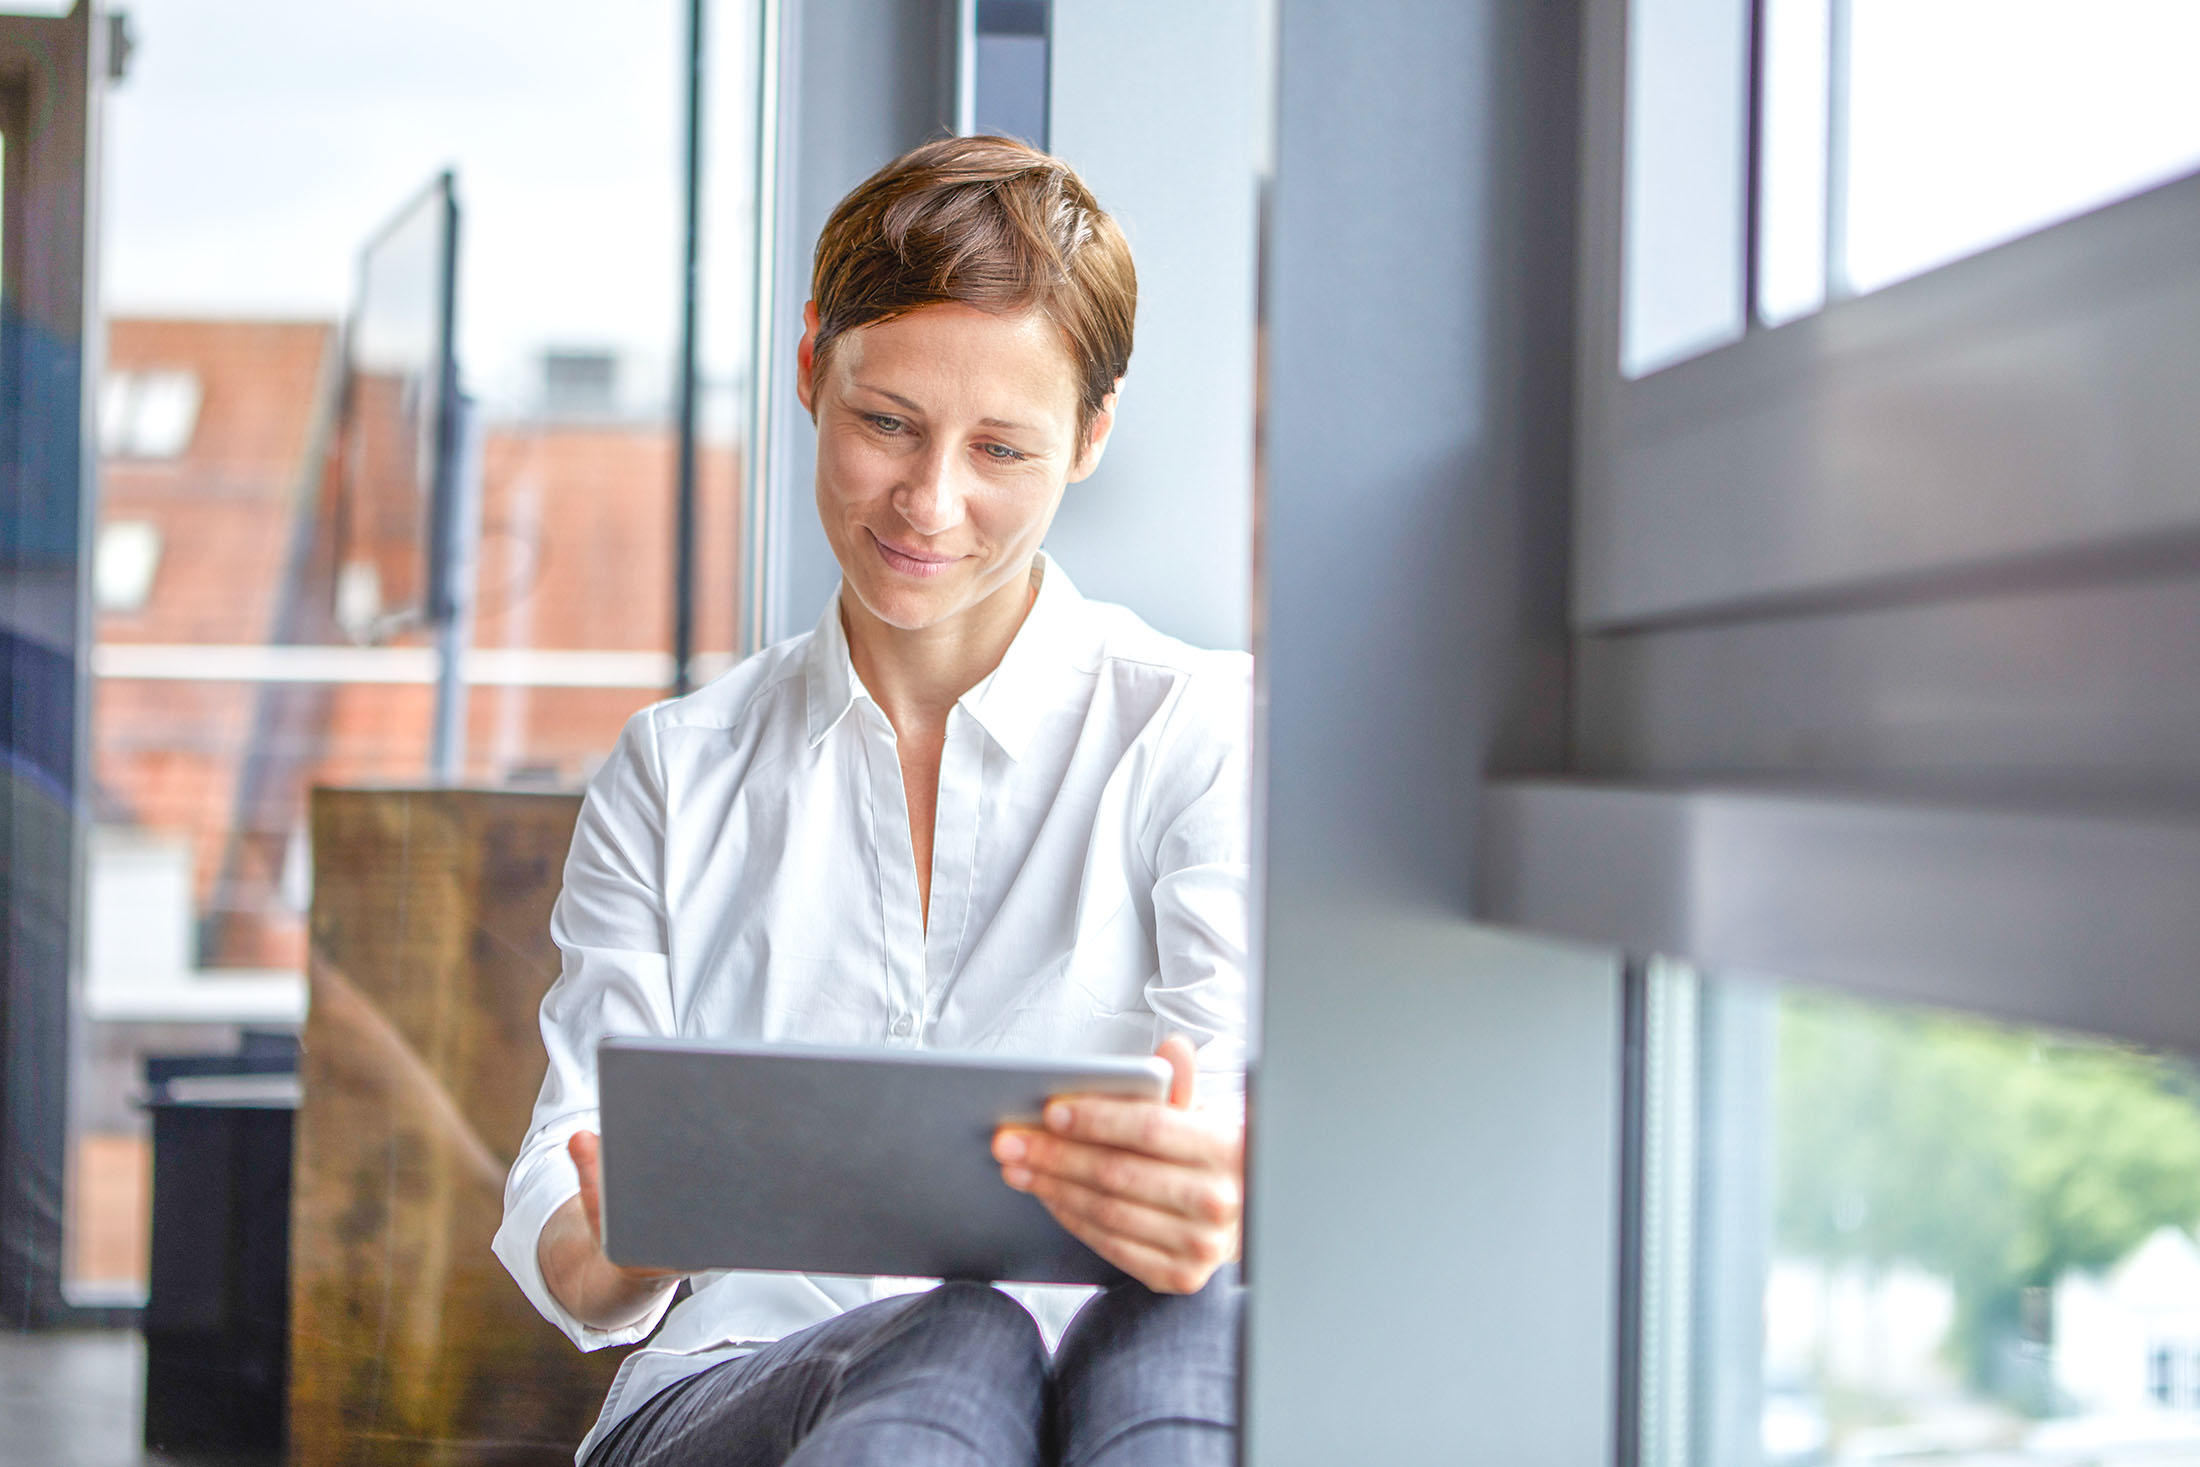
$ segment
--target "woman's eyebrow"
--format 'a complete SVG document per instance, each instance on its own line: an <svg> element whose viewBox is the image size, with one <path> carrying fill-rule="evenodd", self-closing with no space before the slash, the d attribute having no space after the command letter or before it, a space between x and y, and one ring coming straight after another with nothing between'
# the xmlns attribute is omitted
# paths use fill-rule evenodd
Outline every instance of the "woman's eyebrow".
<svg viewBox="0 0 2200 1467"><path fill-rule="evenodd" d="M887 399L911 413L921 415L923 410L919 404L901 395L875 385L859 381L855 381L850 384L856 389Z"/></svg>

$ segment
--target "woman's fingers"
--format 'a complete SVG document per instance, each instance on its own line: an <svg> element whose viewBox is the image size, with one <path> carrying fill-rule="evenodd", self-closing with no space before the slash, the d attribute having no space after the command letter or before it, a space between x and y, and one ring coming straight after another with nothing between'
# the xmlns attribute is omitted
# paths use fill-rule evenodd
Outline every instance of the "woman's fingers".
<svg viewBox="0 0 2200 1467"><path fill-rule="evenodd" d="M1013 1126L997 1132L993 1149L1007 1183L1037 1197L1064 1227L1105 1259L1159 1292L1193 1292L1203 1286L1216 1267L1237 1253L1242 1213L1241 1142L1213 1120L1149 1101L1109 1102L1083 1097L1065 1104L1074 1114L1057 1119L1050 1104L1046 1131Z"/></svg>
<svg viewBox="0 0 2200 1467"><path fill-rule="evenodd" d="M1226 1260L1234 1251L1235 1228L1203 1223L1120 1196L1057 1177L1035 1175L1028 1189L1066 1226L1083 1238L1098 1235L1149 1246L1173 1259L1212 1267Z"/></svg>
<svg viewBox="0 0 2200 1467"><path fill-rule="evenodd" d="M1187 1165L1238 1168L1242 1157L1241 1130L1210 1114L1142 1100L1095 1096L1062 1097L1048 1103L1044 1115L1044 1130L1053 1137L1117 1148Z"/></svg>
<svg viewBox="0 0 2200 1467"><path fill-rule="evenodd" d="M1100 1227L1079 1210L1067 1184L1041 1182L1047 1189L1061 1189L1052 1196L1033 1191L1063 1226L1105 1260L1158 1293L1197 1293L1228 1254L1228 1249L1199 1248L1188 1253L1159 1246L1140 1237Z"/></svg>
<svg viewBox="0 0 2200 1467"><path fill-rule="evenodd" d="M1243 1210L1241 1192L1235 1173L1218 1166L1196 1167L1160 1160L1116 1147L1086 1144L1020 1129L1003 1131L995 1142L995 1154L1012 1186L1018 1183L1014 1171L1063 1180L1094 1192L1128 1199L1186 1220L1209 1225L1233 1224Z"/></svg>
<svg viewBox="0 0 2200 1467"><path fill-rule="evenodd" d="M602 1256L601 1195L601 1147L599 1135L581 1130L568 1139L567 1149L579 1175L580 1191L579 1198L592 1243L598 1256ZM679 1271L612 1264L605 1255L604 1262L629 1279L651 1282L680 1277Z"/></svg>
<svg viewBox="0 0 2200 1467"><path fill-rule="evenodd" d="M1186 1109L1192 1105L1196 1089L1196 1050L1187 1036L1173 1035L1157 1048L1156 1055L1170 1064L1172 1074L1168 1102L1173 1108Z"/></svg>

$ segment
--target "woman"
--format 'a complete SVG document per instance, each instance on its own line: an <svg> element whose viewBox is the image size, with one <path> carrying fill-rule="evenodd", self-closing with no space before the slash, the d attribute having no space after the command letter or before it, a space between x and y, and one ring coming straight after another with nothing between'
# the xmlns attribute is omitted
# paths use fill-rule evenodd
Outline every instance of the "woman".
<svg viewBox="0 0 2200 1467"><path fill-rule="evenodd" d="M818 430L816 502L844 581L814 632L758 653L703 690L636 715L587 794L553 923L564 966L541 1011L550 1067L509 1185L496 1251L537 1307L585 1349L656 1337L626 1362L578 1459L594 1467L644 1463L1222 1463L1234 1458L1234 1384L1246 1003L1249 667L1243 655L1200 652L1158 634L1121 608L1086 602L1039 549L1067 485L1089 476L1106 448L1131 347L1136 281L1123 236L1066 165L1002 138L928 143L886 167L842 201L820 237L796 387ZM705 1274L666 1319L677 1279L612 1264L599 1245L593 1046L609 1032L1039 1053L1160 1052L1176 1075L1167 1103L1076 1097L1050 1105L1043 1127L995 1137L1001 1172L1132 1280L1102 1292L762 1274Z"/></svg>

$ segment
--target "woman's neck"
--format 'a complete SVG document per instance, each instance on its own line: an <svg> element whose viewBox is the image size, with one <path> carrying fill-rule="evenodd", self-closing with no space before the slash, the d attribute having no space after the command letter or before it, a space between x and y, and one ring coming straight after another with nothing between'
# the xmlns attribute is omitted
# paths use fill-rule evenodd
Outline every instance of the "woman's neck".
<svg viewBox="0 0 2200 1467"><path fill-rule="evenodd" d="M1035 561L1031 576L1018 578L941 624L911 631L882 622L850 594L841 596L842 622L855 672L900 736L944 729L946 715L957 700L998 666L1036 600L1040 574Z"/></svg>

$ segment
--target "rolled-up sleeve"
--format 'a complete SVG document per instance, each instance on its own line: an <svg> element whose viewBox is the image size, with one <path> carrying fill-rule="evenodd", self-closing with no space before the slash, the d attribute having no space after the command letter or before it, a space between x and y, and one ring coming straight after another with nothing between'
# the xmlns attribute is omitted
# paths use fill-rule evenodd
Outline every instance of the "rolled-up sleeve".
<svg viewBox="0 0 2200 1467"><path fill-rule="evenodd" d="M585 795L552 919L552 935L562 956L560 975L543 999L540 1021L548 1065L525 1141L507 1179L502 1220L492 1250L537 1309L585 1351L633 1342L651 1333L669 1303L669 1294L642 1321L614 1330L595 1329L573 1316L551 1296L537 1258L541 1232L554 1211L578 1193L578 1176L565 1148L573 1133L599 1129L595 1050L604 1036L673 1033L664 902L665 788L654 737L653 709L632 717Z"/></svg>
<svg viewBox="0 0 2200 1467"><path fill-rule="evenodd" d="M1182 690L1163 727L1147 803L1148 820L1143 845L1154 874L1153 904L1158 970L1147 985L1147 1002L1157 1019L1156 1041L1181 1033L1198 1049L1200 1101L1205 1105L1242 1106L1244 1072L1249 1059L1250 881L1250 802L1251 664L1242 654L1211 654Z"/></svg>

